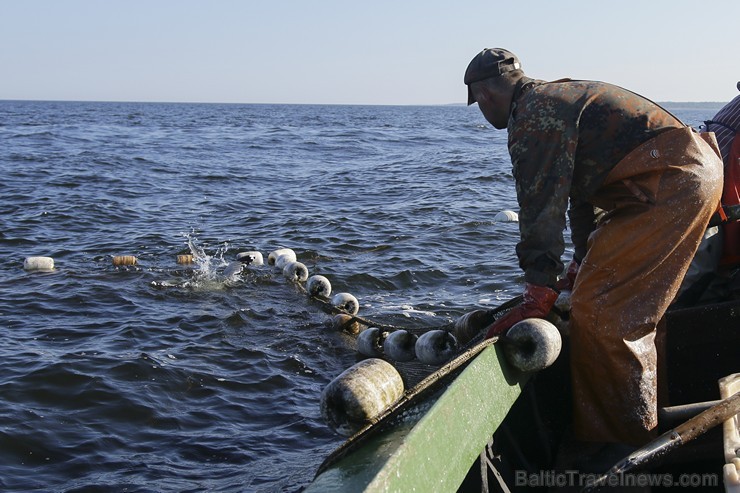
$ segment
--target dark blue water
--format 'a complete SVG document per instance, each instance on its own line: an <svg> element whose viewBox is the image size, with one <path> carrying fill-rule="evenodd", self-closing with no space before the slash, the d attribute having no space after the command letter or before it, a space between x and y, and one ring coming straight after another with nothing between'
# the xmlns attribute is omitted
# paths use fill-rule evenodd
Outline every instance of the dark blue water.
<svg viewBox="0 0 740 493"><path fill-rule="evenodd" d="M298 491L310 481L323 458L343 441L323 424L319 412L319 393L330 380L358 360L352 338L327 328L328 315L271 266L252 268L234 280L222 276L222 269L239 251L293 248L310 272L330 278L335 292L348 291L360 299L362 317L405 326L440 326L477 307L498 305L518 293L522 281L513 250L518 234L517 224L492 221L499 210L517 210L504 133L492 130L474 107L406 107L24 102L0 101L0 491ZM24 272L25 256L53 256L57 269L52 273ZM717 106L675 109L686 122L695 125L715 114ZM177 265L175 256L193 251L202 257L196 266ZM113 267L115 255L136 255L136 267Z"/></svg>

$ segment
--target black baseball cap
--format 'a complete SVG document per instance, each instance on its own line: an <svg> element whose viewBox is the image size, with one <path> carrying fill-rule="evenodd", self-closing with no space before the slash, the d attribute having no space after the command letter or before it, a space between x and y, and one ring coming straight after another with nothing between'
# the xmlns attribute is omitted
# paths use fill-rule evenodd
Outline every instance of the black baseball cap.
<svg viewBox="0 0 740 493"><path fill-rule="evenodd" d="M521 65L516 55L502 48L488 48L483 50L474 57L468 66L464 78L464 82L468 87L468 105L474 103L475 101L470 90L470 84L492 77L500 76L504 73L521 68Z"/></svg>

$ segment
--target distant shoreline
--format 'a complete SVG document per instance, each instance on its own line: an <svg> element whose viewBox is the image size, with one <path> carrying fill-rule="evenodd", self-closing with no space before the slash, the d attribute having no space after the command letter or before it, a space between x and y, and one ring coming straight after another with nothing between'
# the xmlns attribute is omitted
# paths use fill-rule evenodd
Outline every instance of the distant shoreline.
<svg viewBox="0 0 740 493"><path fill-rule="evenodd" d="M718 110L728 102L676 102L670 101L668 102L660 102L658 103L667 107L667 108L680 109L709 109L714 108Z"/></svg>

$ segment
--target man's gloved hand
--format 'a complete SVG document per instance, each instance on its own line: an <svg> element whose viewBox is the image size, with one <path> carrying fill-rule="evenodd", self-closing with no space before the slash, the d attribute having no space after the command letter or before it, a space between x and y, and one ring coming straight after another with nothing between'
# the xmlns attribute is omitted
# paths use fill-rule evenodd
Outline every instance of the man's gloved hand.
<svg viewBox="0 0 740 493"><path fill-rule="evenodd" d="M572 260L568 265L564 276L555 283L555 289L559 291L572 291L575 281L580 265L576 260Z"/></svg>
<svg viewBox="0 0 740 493"><path fill-rule="evenodd" d="M516 307L512 309L488 328L485 338L488 339L502 334L507 331L510 327L522 320L529 318L543 318L550 310L558 297L558 293L549 287L526 283L522 303Z"/></svg>

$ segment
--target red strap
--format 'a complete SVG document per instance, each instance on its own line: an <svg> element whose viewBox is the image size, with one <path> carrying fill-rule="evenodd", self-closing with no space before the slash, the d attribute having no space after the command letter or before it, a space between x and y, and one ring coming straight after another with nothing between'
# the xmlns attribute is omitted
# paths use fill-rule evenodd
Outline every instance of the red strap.
<svg viewBox="0 0 740 493"><path fill-rule="evenodd" d="M717 208L716 212L720 217L722 223L724 223L728 221L728 217L721 203L720 203Z"/></svg>
<svg viewBox="0 0 740 493"><path fill-rule="evenodd" d="M728 160L725 167L725 175L722 201L724 205L733 205L740 204L740 132L734 137Z"/></svg>
<svg viewBox="0 0 740 493"><path fill-rule="evenodd" d="M740 204L740 133L736 133L733 141L728 160L725 167L725 172L724 185L722 199L722 204L726 206ZM740 264L740 221L732 221L724 224L723 228L724 234L723 254L720 263L725 266ZM724 214L723 210L720 214Z"/></svg>

